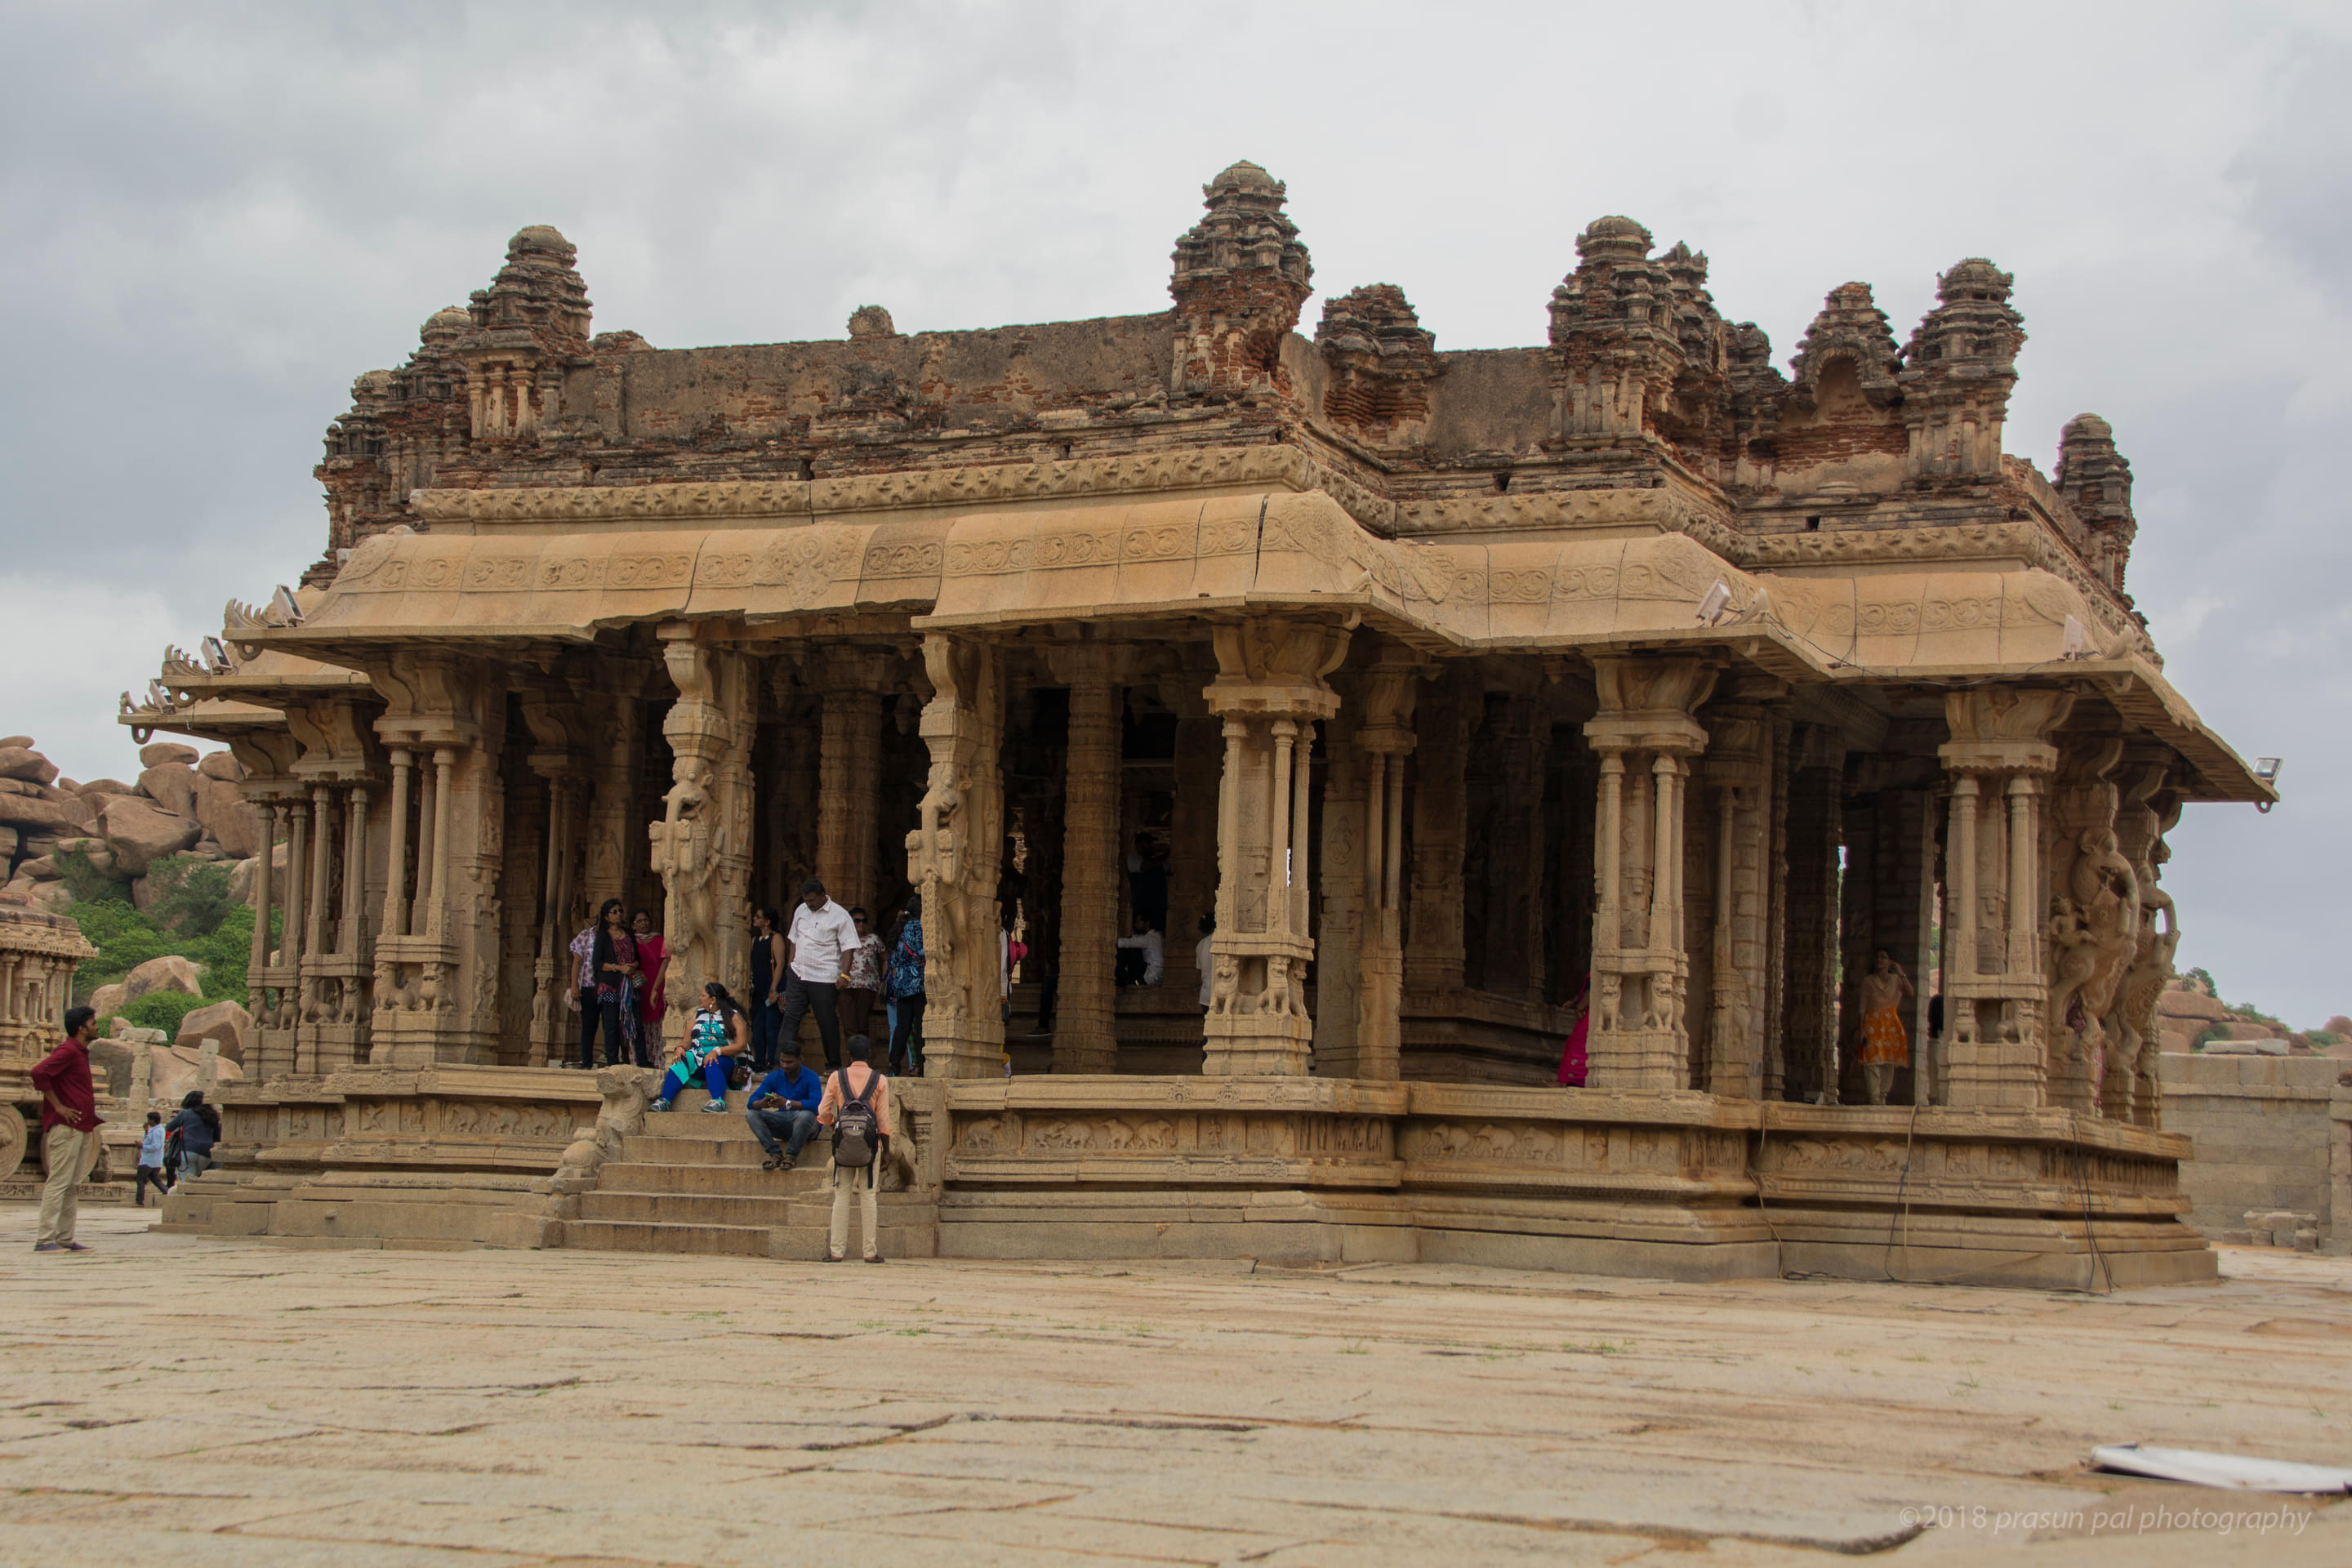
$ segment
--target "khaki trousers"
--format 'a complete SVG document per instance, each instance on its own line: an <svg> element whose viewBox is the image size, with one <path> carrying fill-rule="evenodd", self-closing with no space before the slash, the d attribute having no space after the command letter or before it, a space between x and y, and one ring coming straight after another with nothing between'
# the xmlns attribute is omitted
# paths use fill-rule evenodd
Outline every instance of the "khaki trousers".
<svg viewBox="0 0 2352 1568"><path fill-rule="evenodd" d="M829 1256L837 1258L845 1257L852 1195L855 1191L862 1206L864 1257L872 1258L878 1254L878 1198L876 1187L876 1177L879 1163L878 1158L875 1164L863 1167L833 1167L831 1173L834 1193L830 1224Z"/></svg>
<svg viewBox="0 0 2352 1568"><path fill-rule="evenodd" d="M48 1174L40 1199L37 1244L61 1245L74 1240L79 1187L92 1168L100 1146L97 1131L83 1132L60 1125L48 1128L43 1143Z"/></svg>

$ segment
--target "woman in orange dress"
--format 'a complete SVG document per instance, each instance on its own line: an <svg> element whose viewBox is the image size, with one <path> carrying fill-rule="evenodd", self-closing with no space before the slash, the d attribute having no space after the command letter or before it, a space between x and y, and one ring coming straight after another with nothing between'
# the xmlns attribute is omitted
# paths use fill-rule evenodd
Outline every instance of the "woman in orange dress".
<svg viewBox="0 0 2352 1568"><path fill-rule="evenodd" d="M1860 1058L1869 1100L1873 1105L1885 1105L1895 1070L1909 1062L1909 1040L1902 1017L1902 1005L1914 994L1914 984L1887 950L1880 949L1874 954L1872 972L1862 978L1859 998L1863 1015L1863 1043Z"/></svg>

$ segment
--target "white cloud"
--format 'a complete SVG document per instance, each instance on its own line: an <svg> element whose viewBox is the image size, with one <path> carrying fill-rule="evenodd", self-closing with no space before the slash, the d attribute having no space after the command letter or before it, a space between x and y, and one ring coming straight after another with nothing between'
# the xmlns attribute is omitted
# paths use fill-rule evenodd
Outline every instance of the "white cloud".
<svg viewBox="0 0 2352 1568"><path fill-rule="evenodd" d="M355 374L404 358L424 318L487 282L513 228L552 221L579 245L600 328L634 327L662 346L837 335L853 305L880 301L904 328L980 326L1161 308L1171 242L1198 214L1198 184L1238 156L1285 177L1323 289L1398 282L1446 348L1533 342L1584 224L1620 210L1709 252L1725 313L1764 324L1784 359L1831 287L1862 278L1906 334L1953 260L1981 253L2014 270L2030 334L2008 444L2048 468L2063 420L2088 408L2109 416L2137 474L2142 527L2132 575L2183 689L2242 747L2299 752L2282 810L2192 812L2173 866L2191 943L2231 991L2299 1016L2352 1008L2323 944L2336 890L2352 880L2352 771L2340 766L2339 610L2352 520L2336 469L2352 314L2344 181L2352 166L2352 13L2338 5L1972 6L1962 27L1947 12L1840 1L1675 6L1076 4L555 5L89 6L57 3L0 11L0 55L19 66L0 102L0 313L14 374L0 384L0 541L15 571L82 594L89 622L29 611L0 621L12 681L0 729L33 729L71 770L101 765L117 689L143 683L163 641L200 636L227 596L257 597L318 554L324 521L310 468Z"/></svg>

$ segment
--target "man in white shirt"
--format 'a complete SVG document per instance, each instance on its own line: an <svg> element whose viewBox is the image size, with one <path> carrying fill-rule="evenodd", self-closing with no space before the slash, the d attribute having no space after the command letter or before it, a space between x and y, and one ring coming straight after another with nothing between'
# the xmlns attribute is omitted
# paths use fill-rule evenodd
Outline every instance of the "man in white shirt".
<svg viewBox="0 0 2352 1568"><path fill-rule="evenodd" d="M1196 950L1196 967L1199 977L1199 1005L1203 1015L1209 1011L1212 994L1212 937L1214 928L1213 916L1204 914L1200 919L1198 926L1201 935Z"/></svg>
<svg viewBox="0 0 2352 1568"><path fill-rule="evenodd" d="M1140 975L1137 977L1133 960L1122 964L1122 984L1157 985L1164 975L1164 944L1161 933L1152 927L1145 915L1138 912L1133 921L1134 935L1116 940L1118 949L1139 952L1140 955Z"/></svg>
<svg viewBox="0 0 2352 1568"><path fill-rule="evenodd" d="M802 897L786 932L788 962L780 1038L788 1045L797 1041L801 1021L814 1011L829 1071L841 1066L836 991L846 960L856 951L860 941L853 917L841 906L830 900L821 881L813 878L802 883Z"/></svg>

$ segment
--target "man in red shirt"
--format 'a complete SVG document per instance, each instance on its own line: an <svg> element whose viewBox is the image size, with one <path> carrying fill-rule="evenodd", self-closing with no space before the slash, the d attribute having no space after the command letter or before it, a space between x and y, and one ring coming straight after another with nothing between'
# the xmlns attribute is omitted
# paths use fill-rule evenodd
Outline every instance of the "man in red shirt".
<svg viewBox="0 0 2352 1568"><path fill-rule="evenodd" d="M100 1146L89 1046L97 1034L96 1011L82 1005L69 1009L63 1017L68 1038L31 1068L32 1082L42 1095L41 1133L47 1175L40 1204L36 1251L85 1251L90 1248L74 1239L79 1188L93 1166Z"/></svg>

